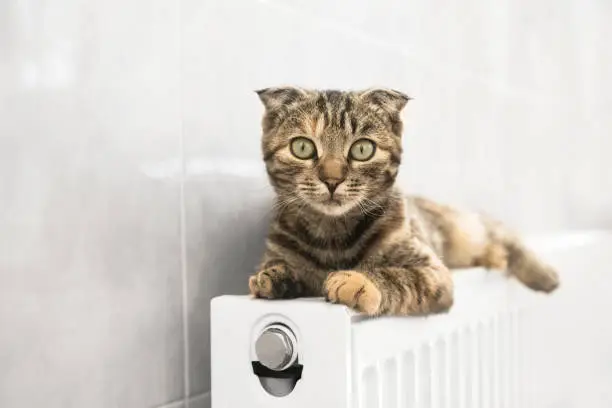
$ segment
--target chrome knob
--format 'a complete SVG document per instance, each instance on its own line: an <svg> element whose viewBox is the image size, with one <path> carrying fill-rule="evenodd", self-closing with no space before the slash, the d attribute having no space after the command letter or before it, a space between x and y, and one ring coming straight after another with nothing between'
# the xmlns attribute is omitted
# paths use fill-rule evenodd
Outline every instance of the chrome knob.
<svg viewBox="0 0 612 408"><path fill-rule="evenodd" d="M272 370L281 371L292 365L297 360L297 341L295 336L291 330L284 325L274 324L266 328L260 335L256 341L255 346L255 351L258 359L261 364Z"/></svg>

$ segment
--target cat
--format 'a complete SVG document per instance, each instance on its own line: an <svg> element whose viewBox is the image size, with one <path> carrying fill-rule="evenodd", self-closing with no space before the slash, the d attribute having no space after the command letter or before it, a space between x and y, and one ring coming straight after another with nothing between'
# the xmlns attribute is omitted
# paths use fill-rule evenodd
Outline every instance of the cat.
<svg viewBox="0 0 612 408"><path fill-rule="evenodd" d="M552 292L559 286L558 274L524 245L519 237L499 222L485 215L462 212L421 197L404 196L395 185L402 156L402 121L400 115L410 98L403 93L393 89L370 89L359 91L317 90L294 87L276 87L256 91L265 108L262 123L262 152L269 180L276 194L275 213L269 229L265 252L256 274L249 278L249 290L254 297L272 299L324 296L327 301L346 305L368 316L426 314L447 312L453 304L453 282L449 268L481 267L504 270L535 291Z"/></svg>

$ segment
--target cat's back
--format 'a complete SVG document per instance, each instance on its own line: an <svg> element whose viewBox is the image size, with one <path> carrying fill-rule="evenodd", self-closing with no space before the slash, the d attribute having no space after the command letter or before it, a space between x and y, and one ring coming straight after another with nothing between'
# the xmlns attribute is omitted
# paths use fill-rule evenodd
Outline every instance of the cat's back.
<svg viewBox="0 0 612 408"><path fill-rule="evenodd" d="M451 207L426 198L418 195L405 195L407 216L415 219L419 222L425 239L438 255L442 255L444 251L444 247L448 230L452 219L456 217L457 211Z"/></svg>

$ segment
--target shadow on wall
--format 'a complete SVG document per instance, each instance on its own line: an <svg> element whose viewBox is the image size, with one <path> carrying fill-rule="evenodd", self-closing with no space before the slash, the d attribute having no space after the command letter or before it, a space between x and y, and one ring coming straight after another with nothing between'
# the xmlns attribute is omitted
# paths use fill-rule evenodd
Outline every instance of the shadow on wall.
<svg viewBox="0 0 612 408"><path fill-rule="evenodd" d="M190 276L189 283L200 287L199 292L209 298L223 294L248 294L248 276L254 273L264 249L265 239L273 202L273 193L264 177L244 177L229 175L217 175L188 181L187 194L193 194L194 201L186 199L193 204L193 211L187 211L188 260L193 264L188 264Z"/></svg>
<svg viewBox="0 0 612 408"><path fill-rule="evenodd" d="M187 180L185 193L186 215L188 307L191 386L191 396L210 390L210 301L213 297L225 294L248 294L248 277L254 273L263 253L273 198L273 194L264 173L263 165L258 164L251 173L233 174L217 170L212 173L191 174Z"/></svg>

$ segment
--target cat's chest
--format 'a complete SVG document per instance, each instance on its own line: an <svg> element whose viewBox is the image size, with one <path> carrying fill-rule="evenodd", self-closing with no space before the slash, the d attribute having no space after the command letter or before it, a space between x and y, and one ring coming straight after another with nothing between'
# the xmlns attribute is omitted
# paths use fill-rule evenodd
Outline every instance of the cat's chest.
<svg viewBox="0 0 612 408"><path fill-rule="evenodd" d="M303 238L302 244L310 256L315 259L318 267L326 271L333 271L343 269L352 269L364 261L370 253L375 244L376 238L368 234L353 235L351 234L344 234L340 233L323 236Z"/></svg>
<svg viewBox="0 0 612 408"><path fill-rule="evenodd" d="M301 257L311 261L321 270L330 271L342 269L353 269L365 260L380 241L383 230L379 217L363 217L359 218L335 220L334 222L315 220L305 218L279 221L279 228L297 241L296 249Z"/></svg>
<svg viewBox="0 0 612 408"><path fill-rule="evenodd" d="M317 249L312 252L312 254L317 261L318 268L326 272L330 272L339 270L354 269L363 261L363 255L351 251L330 249L331 250L325 250Z"/></svg>

